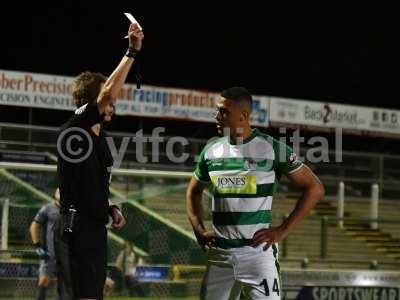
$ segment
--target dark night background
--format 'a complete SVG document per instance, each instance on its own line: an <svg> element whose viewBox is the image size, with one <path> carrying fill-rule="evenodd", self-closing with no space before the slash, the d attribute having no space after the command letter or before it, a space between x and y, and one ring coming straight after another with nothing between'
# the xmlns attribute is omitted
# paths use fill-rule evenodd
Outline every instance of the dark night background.
<svg viewBox="0 0 400 300"><path fill-rule="evenodd" d="M298 8L293 6L278 10L255 2L226 2L225 6L216 7L217 2L192 2L181 5L164 2L132 2L128 5L123 5L118 2L93 2L55 1L47 5L35 3L33 8L8 8L1 10L2 46L0 50L0 68L5 69L74 76L85 70L99 71L109 75L124 53L128 42L122 38L126 33L129 23L122 12L131 12L144 27L145 37L141 67L144 84L216 91L235 85L244 85L254 94L269 95L400 109L398 86L398 22L388 6L382 12L376 7L339 8L325 7ZM34 110L33 121L38 124L59 125L60 119L67 118L67 113L56 113L46 110ZM120 117L113 126L118 129L137 126L138 118ZM12 109L19 112L20 124L27 120L26 109ZM188 122L185 126L191 133L195 127L208 126ZM1 114L4 121L16 121L11 114ZM157 125L162 121L147 119L146 123ZM131 74L127 82L133 82L135 77ZM1 107L4 112L9 108Z"/></svg>

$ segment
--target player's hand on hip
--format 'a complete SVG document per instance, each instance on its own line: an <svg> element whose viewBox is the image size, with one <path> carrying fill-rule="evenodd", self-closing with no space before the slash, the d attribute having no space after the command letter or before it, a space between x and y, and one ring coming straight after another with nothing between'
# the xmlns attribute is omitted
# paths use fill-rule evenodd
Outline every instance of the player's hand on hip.
<svg viewBox="0 0 400 300"><path fill-rule="evenodd" d="M195 231L195 235L197 239L198 243L201 247L203 251L205 251L209 249L217 247L216 246L215 234L213 231L209 230L206 230L202 231Z"/></svg>
<svg viewBox="0 0 400 300"><path fill-rule="evenodd" d="M142 47L142 43L144 36L143 32L136 23L132 23L129 28L128 35L129 43L129 47L133 48L138 51L140 51Z"/></svg>
<svg viewBox="0 0 400 300"><path fill-rule="evenodd" d="M252 240L252 247L256 247L264 243L266 243L266 244L263 248L264 252L266 250L273 244L281 242L286 236L287 235L284 230L280 227L276 227L274 228L266 229L262 229L256 232L253 237Z"/></svg>
<svg viewBox="0 0 400 300"><path fill-rule="evenodd" d="M113 207L111 211L111 215L113 222L113 227L117 229L121 229L126 223L126 219L125 218L122 214L122 213L117 207Z"/></svg>

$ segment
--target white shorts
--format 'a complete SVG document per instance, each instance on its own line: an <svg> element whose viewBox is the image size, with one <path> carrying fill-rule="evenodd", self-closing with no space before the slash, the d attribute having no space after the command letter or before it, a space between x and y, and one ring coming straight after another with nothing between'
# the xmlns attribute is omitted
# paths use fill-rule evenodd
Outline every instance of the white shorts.
<svg viewBox="0 0 400 300"><path fill-rule="evenodd" d="M263 299L270 300L281 300L281 290L280 269L278 261L278 249L275 244L265 251L262 250L263 245L256 248L248 246L226 250L220 249L212 249L208 251L208 264L202 287L201 299L208 300L229 300L248 299L259 300Z"/></svg>

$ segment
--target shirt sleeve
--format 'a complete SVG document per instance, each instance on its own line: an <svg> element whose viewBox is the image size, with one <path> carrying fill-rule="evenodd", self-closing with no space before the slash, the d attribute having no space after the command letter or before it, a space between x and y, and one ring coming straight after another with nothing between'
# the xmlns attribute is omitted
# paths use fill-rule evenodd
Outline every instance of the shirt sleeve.
<svg viewBox="0 0 400 300"><path fill-rule="evenodd" d="M49 206L45 205L40 209L34 218L34 221L38 223L42 224L46 222L48 217L47 208Z"/></svg>
<svg viewBox="0 0 400 300"><path fill-rule="evenodd" d="M207 183L211 181L209 174L205 157L206 147L202 150L194 172L194 175L199 181Z"/></svg>
<svg viewBox="0 0 400 300"><path fill-rule="evenodd" d="M276 142L275 149L275 170L280 178L281 175L287 175L295 172L301 168L303 164L298 158L296 154L291 147L285 144L280 142Z"/></svg>
<svg viewBox="0 0 400 300"><path fill-rule="evenodd" d="M71 121L71 126L75 126L80 127L89 128L98 123L102 121L101 120L102 115L99 113L98 108L96 104L86 104L75 110L75 111Z"/></svg>

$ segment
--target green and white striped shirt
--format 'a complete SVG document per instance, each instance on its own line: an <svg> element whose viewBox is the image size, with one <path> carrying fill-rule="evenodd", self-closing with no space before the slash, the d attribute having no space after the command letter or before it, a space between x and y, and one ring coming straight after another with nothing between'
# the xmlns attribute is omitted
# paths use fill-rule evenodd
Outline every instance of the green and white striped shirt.
<svg viewBox="0 0 400 300"><path fill-rule="evenodd" d="M212 210L213 228L216 234L217 246L227 249L249 245L255 232L264 228L269 228L272 221L271 209L273 197L277 189L279 180L282 174L289 174L296 171L304 165L298 159L290 147L263 133L256 129L253 129L252 135L242 143L237 145L230 143L229 137L223 137L208 145L202 151L194 173L198 180L207 183L211 183L213 193Z"/></svg>

